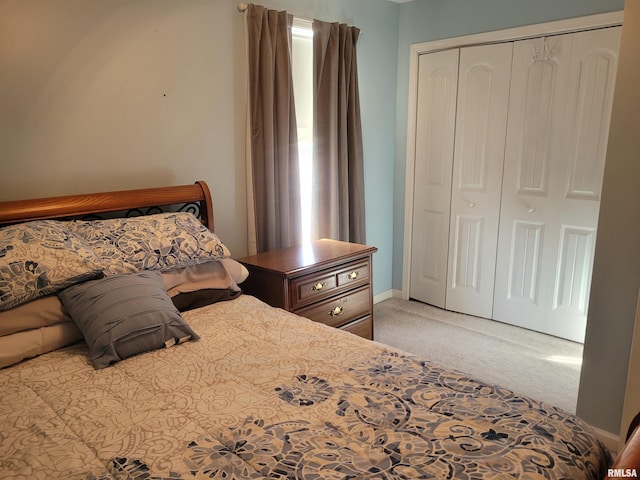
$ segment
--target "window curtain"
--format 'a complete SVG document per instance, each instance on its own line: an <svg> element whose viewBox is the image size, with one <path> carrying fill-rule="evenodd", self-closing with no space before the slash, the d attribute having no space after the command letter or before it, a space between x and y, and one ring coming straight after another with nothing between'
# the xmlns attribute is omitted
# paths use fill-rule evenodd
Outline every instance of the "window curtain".
<svg viewBox="0 0 640 480"><path fill-rule="evenodd" d="M296 124L291 66L291 30L293 16L281 11L269 10L261 6L249 4L245 13L246 24L248 67L248 122L247 163L249 226L249 254L292 246L301 242L301 219L299 169Z"/></svg>
<svg viewBox="0 0 640 480"><path fill-rule="evenodd" d="M314 183L312 203L313 221L318 230L311 234L316 238L328 238L365 244L365 219L362 134L361 125L357 68L356 45L360 32L358 28L336 23L328 23L314 20L313 26L314 74L314 156L313 179Z"/></svg>

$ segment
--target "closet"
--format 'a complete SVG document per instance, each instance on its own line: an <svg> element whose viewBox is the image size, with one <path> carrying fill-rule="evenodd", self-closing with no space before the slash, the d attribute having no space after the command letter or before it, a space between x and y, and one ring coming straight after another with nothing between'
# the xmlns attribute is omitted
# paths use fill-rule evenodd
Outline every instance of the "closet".
<svg viewBox="0 0 640 480"><path fill-rule="evenodd" d="M580 342L584 337L601 188L621 26L445 50L419 55L418 70L409 297L446 309L497 320Z"/></svg>

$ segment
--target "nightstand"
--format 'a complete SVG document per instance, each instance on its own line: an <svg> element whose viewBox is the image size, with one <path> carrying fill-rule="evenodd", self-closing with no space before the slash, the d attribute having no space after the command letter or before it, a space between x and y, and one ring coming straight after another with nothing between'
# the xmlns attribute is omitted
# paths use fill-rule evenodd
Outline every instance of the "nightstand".
<svg viewBox="0 0 640 480"><path fill-rule="evenodd" d="M243 292L256 297L275 307L279 307L315 321L345 330L368 339L373 339L372 255L378 248L364 245L326 239L322 239L294 247L266 252L238 259L249 271L249 276L241 285Z"/></svg>

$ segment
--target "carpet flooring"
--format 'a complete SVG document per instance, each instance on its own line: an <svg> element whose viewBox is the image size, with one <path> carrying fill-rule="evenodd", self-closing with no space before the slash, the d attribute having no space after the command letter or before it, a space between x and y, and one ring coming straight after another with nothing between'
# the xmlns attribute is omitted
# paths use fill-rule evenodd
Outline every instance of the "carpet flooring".
<svg viewBox="0 0 640 480"><path fill-rule="evenodd" d="M505 387L517 393L550 403L570 413L575 413L582 356L582 344L569 341L491 320L451 312L418 302L391 298L374 305L374 340L383 343L466 373L479 380Z"/></svg>

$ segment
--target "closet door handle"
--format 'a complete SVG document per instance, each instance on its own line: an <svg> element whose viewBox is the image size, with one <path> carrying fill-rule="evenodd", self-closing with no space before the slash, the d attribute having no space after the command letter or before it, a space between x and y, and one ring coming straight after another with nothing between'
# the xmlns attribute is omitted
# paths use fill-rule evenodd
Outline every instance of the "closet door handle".
<svg viewBox="0 0 640 480"><path fill-rule="evenodd" d="M468 204L469 208L473 208L475 207L475 203L473 202L471 202Z"/></svg>
<svg viewBox="0 0 640 480"><path fill-rule="evenodd" d="M528 210L527 208L528 213L532 213L536 212L536 208L532 206L528 206Z"/></svg>

